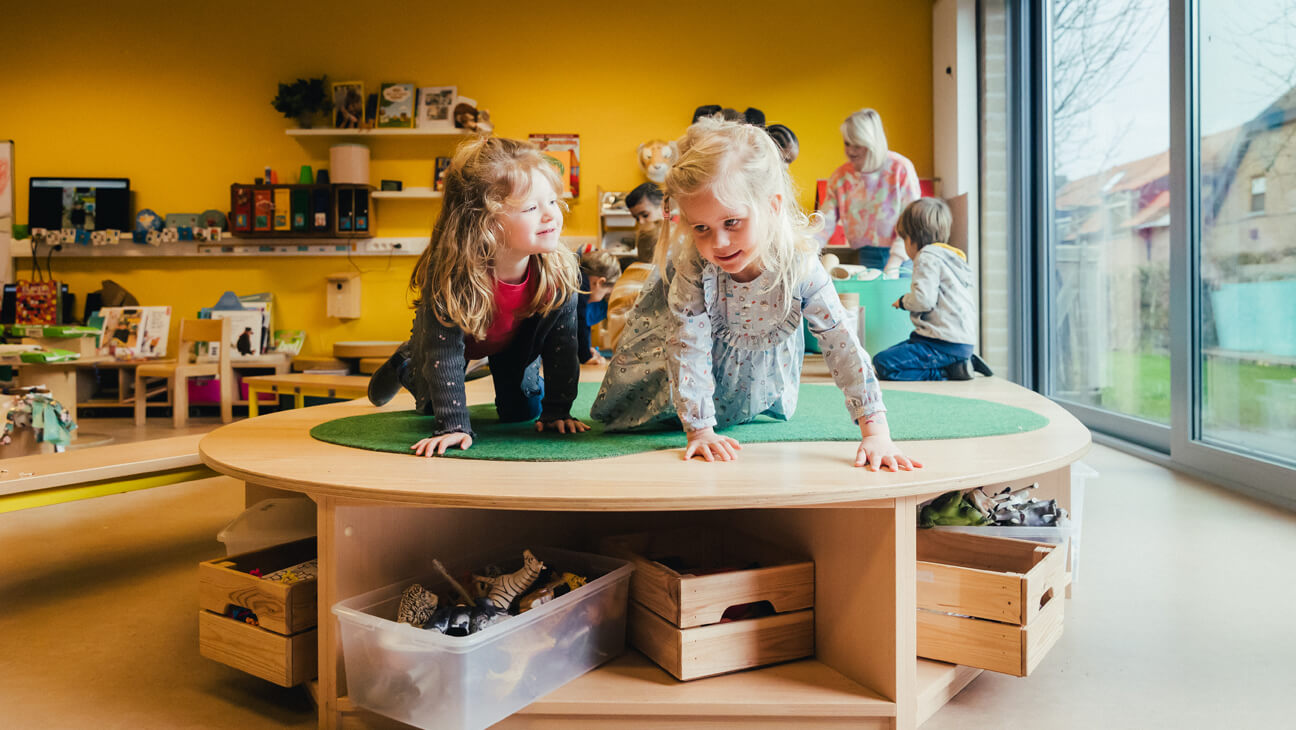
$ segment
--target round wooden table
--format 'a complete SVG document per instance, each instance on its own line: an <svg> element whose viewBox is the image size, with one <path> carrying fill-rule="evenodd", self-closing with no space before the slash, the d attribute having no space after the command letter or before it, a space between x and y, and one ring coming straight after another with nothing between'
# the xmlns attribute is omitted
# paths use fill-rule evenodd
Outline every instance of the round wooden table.
<svg viewBox="0 0 1296 730"><path fill-rule="evenodd" d="M322 727L336 727L345 715L375 718L346 700L337 625L329 610L335 602L391 583L425 569L429 556L446 555L505 536L509 542L535 540L537 544L587 543L606 535L677 526L737 526L813 556L816 571L815 658L681 684L634 651L566 685L496 726L581 728L687 726L706 716L710 727L917 727L981 671L915 658L915 543L917 505L935 495L958 488L1018 486L1040 482L1040 497L1055 497L1068 507L1070 465L1089 449L1090 434L1074 417L1046 398L995 377L957 383L888 384L888 389L905 389L984 399L1033 410L1050 418L1047 427L1032 432L972 439L901 442L906 454L926 464L914 472L870 472L853 466L856 444L844 442L746 444L737 461L728 463L683 462L679 450L650 452L599 460L568 462L513 462L424 458L354 449L313 440L308 431L319 422L375 411L365 400L286 411L223 426L200 443L202 461L217 471L259 486L305 493L317 502L319 535L319 698ZM470 403L492 401L489 378L467 383ZM807 359L805 380L826 381L821 359ZM383 410L405 410L413 404L404 392ZM588 366L582 373L585 380L599 380L602 370Z"/></svg>

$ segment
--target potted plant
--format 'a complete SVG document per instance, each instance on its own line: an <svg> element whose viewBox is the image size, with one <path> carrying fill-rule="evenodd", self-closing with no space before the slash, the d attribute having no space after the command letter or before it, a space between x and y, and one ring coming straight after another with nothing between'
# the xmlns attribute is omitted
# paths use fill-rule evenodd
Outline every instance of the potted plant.
<svg viewBox="0 0 1296 730"><path fill-rule="evenodd" d="M278 87L278 93L272 102L272 106L288 118L295 119L301 128L311 128L318 118L332 109L332 100L328 91L327 77L307 79L299 79L290 84L280 83Z"/></svg>

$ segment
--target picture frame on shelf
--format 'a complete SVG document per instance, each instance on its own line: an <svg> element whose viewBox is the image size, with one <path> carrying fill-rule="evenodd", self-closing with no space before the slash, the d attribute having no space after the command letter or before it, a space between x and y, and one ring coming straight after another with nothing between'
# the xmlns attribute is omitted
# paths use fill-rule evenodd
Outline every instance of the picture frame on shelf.
<svg viewBox="0 0 1296 730"><path fill-rule="evenodd" d="M528 140L542 151L561 162L567 162L568 174L565 186L565 192L570 193L573 198L578 198L580 194L580 138L578 133L533 133L528 136ZM570 156L562 153L570 152Z"/></svg>
<svg viewBox="0 0 1296 730"><path fill-rule="evenodd" d="M332 83L332 95L334 107L334 128L341 129L363 129L365 118L365 98L364 83L360 81L348 81Z"/></svg>
<svg viewBox="0 0 1296 730"><path fill-rule="evenodd" d="M418 101L415 127L421 130L452 132L455 128L453 112L457 99L457 86L430 86L419 88L418 93Z"/></svg>
<svg viewBox="0 0 1296 730"><path fill-rule="evenodd" d="M415 112L416 90L413 83L395 83L385 82L381 84L378 103L376 127L381 128L408 129L414 127L415 119Z"/></svg>

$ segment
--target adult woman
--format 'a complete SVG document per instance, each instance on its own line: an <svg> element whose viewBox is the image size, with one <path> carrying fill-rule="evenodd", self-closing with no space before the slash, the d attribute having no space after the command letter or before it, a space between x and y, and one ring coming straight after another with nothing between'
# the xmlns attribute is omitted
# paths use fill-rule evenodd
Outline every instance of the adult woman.
<svg viewBox="0 0 1296 730"><path fill-rule="evenodd" d="M904 252L903 242L895 233L895 226L900 214L908 204L921 196L918 176L911 161L888 148L880 117L874 109L863 109L848 116L841 127L847 161L830 176L821 209L826 225L819 235L821 245L825 244L839 222L843 227L847 243L859 253L859 264L892 272L913 269Z"/></svg>

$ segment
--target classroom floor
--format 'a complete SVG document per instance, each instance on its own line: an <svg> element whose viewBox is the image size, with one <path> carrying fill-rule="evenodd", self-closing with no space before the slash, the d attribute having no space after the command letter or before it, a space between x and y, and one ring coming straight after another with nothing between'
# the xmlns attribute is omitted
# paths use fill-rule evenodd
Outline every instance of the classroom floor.
<svg viewBox="0 0 1296 730"><path fill-rule="evenodd" d="M1259 728L1290 726L1291 653L1296 647L1296 627L1290 606L1296 605L1296 517L1107 448L1096 446L1084 461L1101 473L1085 493L1081 577L1067 609L1066 630L1058 645L1028 680L985 673L924 726L925 730L1000 728L1062 729ZM304 689L282 689L199 656L197 649L196 563L222 554L214 534L243 507L242 488L231 479L216 479L0 515L0 602L0 724L7 728L271 728L316 726L316 710Z"/></svg>

